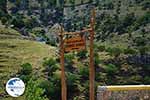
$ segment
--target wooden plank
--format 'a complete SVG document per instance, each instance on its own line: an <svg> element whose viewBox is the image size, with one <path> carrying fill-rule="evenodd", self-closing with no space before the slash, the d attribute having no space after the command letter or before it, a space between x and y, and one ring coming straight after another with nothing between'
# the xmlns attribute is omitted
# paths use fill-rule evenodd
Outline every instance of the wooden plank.
<svg viewBox="0 0 150 100"><path fill-rule="evenodd" d="M77 50L76 51L84 50L86 47L85 42L76 42L78 43L71 44L67 44L65 48L65 52L69 52Z"/></svg>
<svg viewBox="0 0 150 100"><path fill-rule="evenodd" d="M88 29L84 29L80 31L72 32L63 32L63 35L70 35L79 34L87 32L89 32L93 29L90 28L86 28ZM61 33L57 34L60 35L61 35Z"/></svg>
<svg viewBox="0 0 150 100"><path fill-rule="evenodd" d="M65 39L65 43L75 42L79 42L84 40L80 37L76 37L74 38Z"/></svg>
<svg viewBox="0 0 150 100"><path fill-rule="evenodd" d="M64 40L65 46L65 52L77 51L84 50L86 48L86 44L85 37L77 36L78 37L74 37L67 39Z"/></svg>

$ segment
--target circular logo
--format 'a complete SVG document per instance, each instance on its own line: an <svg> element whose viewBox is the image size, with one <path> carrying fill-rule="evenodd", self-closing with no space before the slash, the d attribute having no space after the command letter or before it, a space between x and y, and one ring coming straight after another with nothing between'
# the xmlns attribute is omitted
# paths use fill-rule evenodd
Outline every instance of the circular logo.
<svg viewBox="0 0 150 100"><path fill-rule="evenodd" d="M25 85L23 81L19 78L12 78L7 82L6 86L6 90L9 95L13 97L18 97L22 95L24 93L25 89Z"/></svg>

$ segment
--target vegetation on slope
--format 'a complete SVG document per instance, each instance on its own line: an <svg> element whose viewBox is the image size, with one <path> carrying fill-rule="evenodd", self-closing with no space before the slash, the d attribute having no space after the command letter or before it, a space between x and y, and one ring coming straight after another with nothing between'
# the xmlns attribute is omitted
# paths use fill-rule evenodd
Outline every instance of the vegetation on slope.
<svg viewBox="0 0 150 100"><path fill-rule="evenodd" d="M61 72L59 64L59 58L57 57L53 58L55 53L54 48L52 48L47 45L33 41L27 39L33 35L39 41L43 41L49 44L52 44L56 46L55 41L49 41L47 34L49 34L52 39L55 37L52 33L48 31L54 24L59 23L63 21L64 27L66 31L73 31L80 30L84 27L88 27L90 15L91 6L95 6L96 11L97 13L96 17L95 34L95 43L94 48L95 52L94 56L96 73L95 76L96 76L95 83L97 87L97 85L136 84L150 84L150 61L150 26L149 28L150 23L149 0L42 0L0 0L0 19L4 27L11 27L14 29L6 28L1 28L0 31L0 77L3 81L0 87L3 88L4 84L9 77L19 76L26 84L27 88L24 95L20 98L17 99L22 100L32 100L35 96L37 100L60 100L61 96L60 74ZM87 51L82 51L78 53L69 53L65 55L65 68L67 80L68 98L70 100L88 100L89 78L89 60L88 62L89 52ZM64 3L70 6L62 8ZM2 90L0 93L5 93ZM16 32L17 29L20 33ZM0 96L3 100L3 96ZM7 97L9 95L3 95ZM12 98L6 98L9 100Z"/></svg>
<svg viewBox="0 0 150 100"><path fill-rule="evenodd" d="M17 76L15 74L21 69L20 65L24 63L30 63L33 67L33 69L40 70L41 68L42 63L41 62L43 58L47 57L51 57L55 55L55 48L49 46L42 43L37 42L29 40L21 39L21 35L16 31L12 29L6 28L0 28L0 38L1 36L0 43L0 79L1 77L0 84L0 93L4 93L4 84L10 77L15 76L13 77Z"/></svg>

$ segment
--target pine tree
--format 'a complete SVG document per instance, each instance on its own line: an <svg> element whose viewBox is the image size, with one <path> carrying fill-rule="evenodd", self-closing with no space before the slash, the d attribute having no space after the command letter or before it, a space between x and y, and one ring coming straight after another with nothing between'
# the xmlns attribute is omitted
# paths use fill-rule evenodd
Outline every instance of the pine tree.
<svg viewBox="0 0 150 100"><path fill-rule="evenodd" d="M3 13L7 13L7 0L0 0L0 12L2 10Z"/></svg>

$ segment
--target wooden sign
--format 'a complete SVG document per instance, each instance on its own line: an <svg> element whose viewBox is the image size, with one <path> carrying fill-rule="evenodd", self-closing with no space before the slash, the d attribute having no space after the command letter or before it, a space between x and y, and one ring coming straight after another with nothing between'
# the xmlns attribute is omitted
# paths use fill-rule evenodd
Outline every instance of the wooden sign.
<svg viewBox="0 0 150 100"><path fill-rule="evenodd" d="M65 52L77 51L84 50L86 46L85 39L85 37L77 36L78 37L74 37L67 39L66 38L64 42L65 48Z"/></svg>
<svg viewBox="0 0 150 100"><path fill-rule="evenodd" d="M60 58L61 74L61 97L62 99L60 100L67 100L67 87L65 75L65 70L64 66L65 68L64 52L68 52L76 50L76 51L85 49L86 48L86 44L85 37L78 36L69 38L70 39L65 39L64 41L63 36L65 35L69 35L73 36L75 33L76 35L81 33L88 32L90 33L90 43L89 41L90 47L90 59L89 59L90 61L89 66L90 64L89 69L89 100L95 100L95 75L94 58L94 51L93 47L94 43L93 45L94 39L94 32L95 16L95 9L92 10L92 15L90 23L90 28L85 29L80 31L81 32L62 32L64 31L61 26L61 31L59 35L60 37Z"/></svg>

